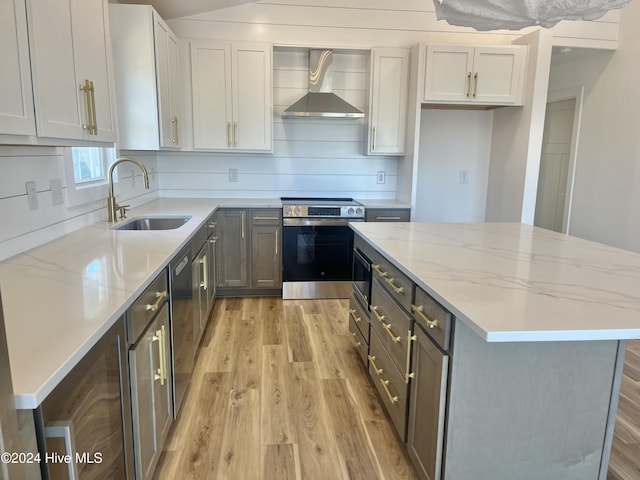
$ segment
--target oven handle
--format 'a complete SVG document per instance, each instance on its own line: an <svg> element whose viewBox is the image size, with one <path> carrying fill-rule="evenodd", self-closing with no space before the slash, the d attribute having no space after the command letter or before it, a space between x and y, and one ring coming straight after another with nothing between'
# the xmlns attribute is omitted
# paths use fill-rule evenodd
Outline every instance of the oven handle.
<svg viewBox="0 0 640 480"><path fill-rule="evenodd" d="M313 219L291 218L283 218L283 227L292 226L347 226L351 222L364 222L364 219Z"/></svg>

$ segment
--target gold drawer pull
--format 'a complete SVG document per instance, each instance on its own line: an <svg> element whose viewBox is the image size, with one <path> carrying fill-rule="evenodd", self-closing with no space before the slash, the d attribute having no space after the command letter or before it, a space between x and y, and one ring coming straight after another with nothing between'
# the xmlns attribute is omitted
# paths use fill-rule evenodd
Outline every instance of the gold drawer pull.
<svg viewBox="0 0 640 480"><path fill-rule="evenodd" d="M354 332L350 332L350 333L354 340L354 345L356 348L361 346L362 344L361 342L356 339L357 338L357 334Z"/></svg>
<svg viewBox="0 0 640 480"><path fill-rule="evenodd" d="M356 310L354 309L350 309L349 312L351 316L356 323L359 323L363 320L361 318L356 316Z"/></svg>
<svg viewBox="0 0 640 480"><path fill-rule="evenodd" d="M394 343L399 343L401 339L401 337L399 336L395 336L392 330L391 324L385 323L383 321L383 327L391 339Z"/></svg>
<svg viewBox="0 0 640 480"><path fill-rule="evenodd" d="M372 264L372 268L382 277L384 278L385 277L389 274L388 273L382 270L379 264Z"/></svg>
<svg viewBox="0 0 640 480"><path fill-rule="evenodd" d="M279 220L279 217L275 216L253 216L253 220L271 220L275 221Z"/></svg>
<svg viewBox="0 0 640 480"><path fill-rule="evenodd" d="M424 309L422 305L417 306L413 304L411 304L411 308L413 312L417 313L426 323L429 328L431 329L435 328L439 326L439 324L438 320L432 320L424 313Z"/></svg>
<svg viewBox="0 0 640 480"><path fill-rule="evenodd" d="M381 378L380 381L382 385L392 404L394 404L398 403L398 396L392 396L392 395L388 387L389 383L390 383L389 380L385 380Z"/></svg>
<svg viewBox="0 0 640 480"><path fill-rule="evenodd" d="M398 294L404 293L404 287L402 286L396 286L394 283L394 278L385 278L385 282Z"/></svg>
<svg viewBox="0 0 640 480"><path fill-rule="evenodd" d="M383 373L383 369L380 369L376 366L375 361L376 357L371 355L368 355L368 358L375 371L377 375L381 375L379 374Z"/></svg>
<svg viewBox="0 0 640 480"><path fill-rule="evenodd" d="M378 321L383 322L384 318L385 320L385 315L380 315L378 312L379 307L375 305L371 307L371 310L374 314Z"/></svg>
<svg viewBox="0 0 640 480"><path fill-rule="evenodd" d="M401 217L399 216L375 216L376 220L401 220Z"/></svg>
<svg viewBox="0 0 640 480"><path fill-rule="evenodd" d="M407 337L406 360L405 381L408 385L410 379L415 378L415 373L410 373L411 350L410 345L412 341L417 341L417 336L411 334L411 330L408 330Z"/></svg>
<svg viewBox="0 0 640 480"><path fill-rule="evenodd" d="M156 302L152 304L148 304L145 306L145 310L155 312L159 309L160 305L163 303L167 296L167 291L162 291L164 292L156 292L156 296L157 298Z"/></svg>

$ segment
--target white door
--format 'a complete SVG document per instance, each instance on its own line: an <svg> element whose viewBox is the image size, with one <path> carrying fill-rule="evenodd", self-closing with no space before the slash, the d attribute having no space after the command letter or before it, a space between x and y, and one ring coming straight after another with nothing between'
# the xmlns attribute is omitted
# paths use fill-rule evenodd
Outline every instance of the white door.
<svg viewBox="0 0 640 480"><path fill-rule="evenodd" d="M456 101L469 101L471 87L474 47L447 45L427 46L424 101Z"/></svg>
<svg viewBox="0 0 640 480"><path fill-rule="evenodd" d="M547 103L540 168L534 225L559 232L566 232L565 217L566 202L568 197L568 175L570 164L575 106L576 99L570 99Z"/></svg>

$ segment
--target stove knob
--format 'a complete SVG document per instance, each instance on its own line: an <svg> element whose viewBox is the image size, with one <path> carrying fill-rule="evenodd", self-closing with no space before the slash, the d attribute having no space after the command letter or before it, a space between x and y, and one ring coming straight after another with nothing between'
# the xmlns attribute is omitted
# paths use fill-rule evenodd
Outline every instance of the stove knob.
<svg viewBox="0 0 640 480"><path fill-rule="evenodd" d="M354 213L354 209L351 207L347 209L349 210L347 211L349 215L353 215Z"/></svg>
<svg viewBox="0 0 640 480"><path fill-rule="evenodd" d="M291 216L292 212L292 208L291 207L287 207L285 213L286 216Z"/></svg>
<svg viewBox="0 0 640 480"><path fill-rule="evenodd" d="M301 209L299 207L295 207L295 208L294 212L296 216L299 216L301 213Z"/></svg>
<svg viewBox="0 0 640 480"><path fill-rule="evenodd" d="M361 207L357 207L359 208L356 208L356 213L359 215L363 215L363 213L364 213L362 208Z"/></svg>

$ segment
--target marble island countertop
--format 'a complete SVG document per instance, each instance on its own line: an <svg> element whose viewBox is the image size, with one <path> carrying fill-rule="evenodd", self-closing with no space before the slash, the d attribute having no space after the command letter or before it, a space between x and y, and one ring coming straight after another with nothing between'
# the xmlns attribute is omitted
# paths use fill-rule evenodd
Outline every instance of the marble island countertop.
<svg viewBox="0 0 640 480"><path fill-rule="evenodd" d="M449 224L445 223L399 223L389 224L359 223L350 225L354 229L420 286L488 342L503 342L605 340L640 338L640 255L634 253L527 225L506 223Z"/></svg>
<svg viewBox="0 0 640 480"><path fill-rule="evenodd" d="M0 282L16 406L22 409L35 408L124 313L133 301L180 250L217 207L281 207L280 199L169 199L161 198L131 210L128 214L129 219L147 215L184 215L192 217L185 224L174 230L152 231L118 231L106 222L100 222L8 259L0 263Z"/></svg>

